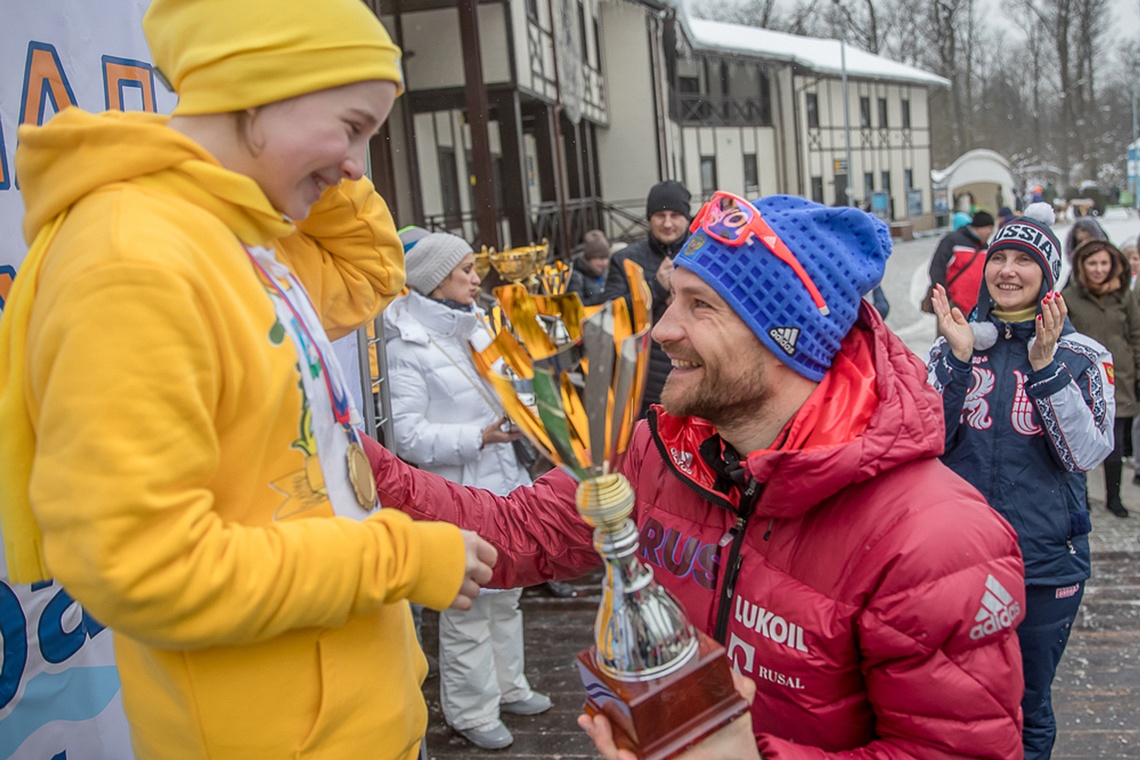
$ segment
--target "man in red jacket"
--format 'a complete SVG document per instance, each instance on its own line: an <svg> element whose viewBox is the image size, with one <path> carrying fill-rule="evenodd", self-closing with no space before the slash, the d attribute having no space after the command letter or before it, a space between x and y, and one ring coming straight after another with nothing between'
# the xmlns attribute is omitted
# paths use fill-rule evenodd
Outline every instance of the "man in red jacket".
<svg viewBox="0 0 1140 760"><path fill-rule="evenodd" d="M924 366L860 299L880 281L891 244L883 223L854 208L829 208L794 197L774 196L753 203L718 192L694 220L692 237L676 258L670 306L652 333L673 362L661 402L637 428L621 468L636 492L641 557L684 606L692 622L724 644L735 666L758 686L751 718L759 752L770 760L828 758L1012 758L1020 755L1022 675L1014 629L1024 608L1022 564L1015 534L973 488L938 462L944 435L940 398L926 382ZM492 585L525 585L551 578L573 578L598 565L590 528L576 515L573 478L560 468L506 497L453 485L412 469L382 450L371 450L382 502L421 518L451 521L478 532L501 552ZM616 757L603 721L583 721L605 756Z"/></svg>
<svg viewBox="0 0 1140 760"><path fill-rule="evenodd" d="M935 285L943 285L952 303L968 315L976 304L983 276L988 240L995 228L995 221L992 215L984 210L974 213L969 224L951 232L941 240L931 260L929 271L931 292Z"/></svg>

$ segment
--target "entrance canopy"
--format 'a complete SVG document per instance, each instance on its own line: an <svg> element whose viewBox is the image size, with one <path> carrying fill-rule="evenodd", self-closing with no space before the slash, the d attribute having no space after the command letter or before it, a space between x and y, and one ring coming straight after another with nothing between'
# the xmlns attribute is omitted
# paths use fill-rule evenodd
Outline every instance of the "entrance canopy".
<svg viewBox="0 0 1140 760"><path fill-rule="evenodd" d="M1013 207L1016 189L1009 161L1001 155L989 149L975 149L963 154L945 169L930 171L935 189L945 189L954 211L971 209L962 207L970 202L963 196L969 195L973 203L974 210L987 210L996 216L1001 205Z"/></svg>

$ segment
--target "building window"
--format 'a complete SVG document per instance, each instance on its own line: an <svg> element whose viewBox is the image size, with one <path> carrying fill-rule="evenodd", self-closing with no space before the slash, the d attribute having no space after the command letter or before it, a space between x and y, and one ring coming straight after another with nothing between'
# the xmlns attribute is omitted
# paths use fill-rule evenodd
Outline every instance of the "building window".
<svg viewBox="0 0 1140 760"><path fill-rule="evenodd" d="M823 178L820 176L815 176L811 178L811 183L812 201L823 204L824 200L824 187Z"/></svg>
<svg viewBox="0 0 1140 760"><path fill-rule="evenodd" d="M579 43L581 58L584 61L589 61L587 39L586 11L581 1L579 0L578 7Z"/></svg>
<svg viewBox="0 0 1140 760"><path fill-rule="evenodd" d="M901 101L902 121L902 127L905 129L911 129L910 99L904 99Z"/></svg>
<svg viewBox="0 0 1140 760"><path fill-rule="evenodd" d="M879 122L880 128L888 128L888 112L887 99L883 97L878 98Z"/></svg>
<svg viewBox="0 0 1140 760"><path fill-rule="evenodd" d="M715 156L702 156L700 160L701 192L704 197L708 197L718 189L715 160Z"/></svg>
<svg viewBox="0 0 1140 760"><path fill-rule="evenodd" d="M820 125L818 103L818 96L814 93L806 93L806 110L807 124L809 128L818 128Z"/></svg>
<svg viewBox="0 0 1140 760"><path fill-rule="evenodd" d="M881 181L882 191L890 195L891 191L891 179L889 171L881 171Z"/></svg>
<svg viewBox="0 0 1140 760"><path fill-rule="evenodd" d="M455 151L451 148L439 147L438 152L438 160L441 196L445 223L450 229L458 228L461 223L461 215L462 211L457 173L457 165Z"/></svg>
<svg viewBox="0 0 1140 760"><path fill-rule="evenodd" d="M906 190L908 191L914 187L913 182L913 169L904 169L904 185Z"/></svg>
<svg viewBox="0 0 1140 760"><path fill-rule="evenodd" d="M871 111L870 98L865 96L860 98L860 104L861 126L865 128L871 128Z"/></svg>
<svg viewBox="0 0 1140 760"><path fill-rule="evenodd" d="M526 4L527 14L530 19L536 21L538 20L538 0L526 0Z"/></svg>
<svg viewBox="0 0 1140 760"><path fill-rule="evenodd" d="M874 191L873 172L865 172L863 176L864 188L864 198L869 204L870 198Z"/></svg>
<svg viewBox="0 0 1140 760"><path fill-rule="evenodd" d="M753 154L743 154L744 190L746 194L754 194L759 192L757 155Z"/></svg>

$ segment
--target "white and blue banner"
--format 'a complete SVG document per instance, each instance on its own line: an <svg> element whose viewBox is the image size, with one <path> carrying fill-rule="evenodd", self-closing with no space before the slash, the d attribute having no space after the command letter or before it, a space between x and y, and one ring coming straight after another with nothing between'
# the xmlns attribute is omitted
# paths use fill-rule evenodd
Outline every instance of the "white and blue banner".
<svg viewBox="0 0 1140 760"><path fill-rule="evenodd" d="M90 111L116 109L170 112L175 98L154 78L140 22L149 0L13 0L0 25L0 251L0 310L27 250L20 227L23 210L14 160L18 124L43 124L65 106L76 105ZM30 586L8 584L0 547L0 758L19 760L129 760L132 756L110 633L81 608L54 581Z"/></svg>

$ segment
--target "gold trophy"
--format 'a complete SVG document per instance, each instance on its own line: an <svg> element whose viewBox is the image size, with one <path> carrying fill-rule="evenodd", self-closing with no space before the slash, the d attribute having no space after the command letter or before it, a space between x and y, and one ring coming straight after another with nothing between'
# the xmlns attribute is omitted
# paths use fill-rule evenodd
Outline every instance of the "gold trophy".
<svg viewBox="0 0 1140 760"><path fill-rule="evenodd" d="M615 470L629 443L640 406L649 360L649 291L639 266L626 261L626 275L633 286L630 307L622 298L585 309L577 295L535 296L518 284L496 288L496 297L512 329L499 331L489 347L475 354L475 365L499 395L507 414L540 451L580 479L575 501L582 518L595 528L594 544L605 564L606 575L595 625L595 645L577 656L589 714L604 713L610 719L618 745L636 752L643 760L672 758L743 713L748 706L735 690L723 647L691 625L677 601L655 581L652 568L637 559L638 531L631 518L635 495L628 480ZM530 382L534 400L520 401L512 375ZM501 359L504 371L494 369Z"/></svg>
<svg viewBox="0 0 1140 760"><path fill-rule="evenodd" d="M514 284L527 283L528 289L532 289L537 282L535 276L544 266L549 250L549 241L544 238L541 244L533 244L509 249L502 251L488 250L488 259L502 279Z"/></svg>

